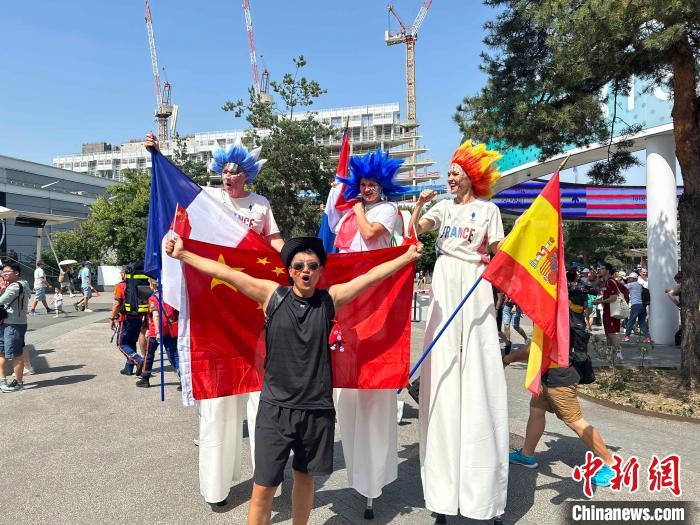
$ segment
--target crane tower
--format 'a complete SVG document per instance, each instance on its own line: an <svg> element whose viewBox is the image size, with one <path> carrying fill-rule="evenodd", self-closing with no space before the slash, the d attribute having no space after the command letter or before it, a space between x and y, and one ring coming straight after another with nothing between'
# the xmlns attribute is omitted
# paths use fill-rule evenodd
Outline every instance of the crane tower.
<svg viewBox="0 0 700 525"><path fill-rule="evenodd" d="M260 97L263 102L272 103L272 98L269 92L269 73L266 67L263 68L261 79L258 73L258 69L252 19L250 9L250 4L249 0L243 0L242 8L244 12L247 33L249 54L252 69L253 87L255 94Z"/></svg>
<svg viewBox="0 0 700 525"><path fill-rule="evenodd" d="M166 81L161 85L153 27L149 1L146 0L145 4L146 14L145 18L149 43L157 105L156 106L155 115L158 125L158 135L161 141L167 141L170 137L168 130L168 119L173 113L173 106L171 103L171 84Z"/></svg>
<svg viewBox="0 0 700 525"><path fill-rule="evenodd" d="M418 37L418 31L423 22L432 3L432 0L424 0L414 22L410 28L405 25L390 2L387 7L388 14L394 16L401 28L398 33L392 33L390 27L385 33L385 41L388 46L406 44L406 104L407 120L401 124L411 138L410 145L413 152L412 157L412 162L414 166L411 171L414 187L416 172L415 165L417 160L416 151L418 138L416 131L418 124L416 106L415 61L415 44Z"/></svg>

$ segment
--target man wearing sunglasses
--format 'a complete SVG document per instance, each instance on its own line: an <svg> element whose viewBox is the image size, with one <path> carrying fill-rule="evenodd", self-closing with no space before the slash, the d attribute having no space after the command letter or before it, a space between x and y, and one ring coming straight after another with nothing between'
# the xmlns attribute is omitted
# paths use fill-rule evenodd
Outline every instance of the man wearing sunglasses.
<svg viewBox="0 0 700 525"><path fill-rule="evenodd" d="M368 272L345 283L333 285L327 290L316 289L327 258L321 240L314 237L301 237L288 240L281 251L281 257L288 271L291 287L282 287L273 281L257 279L215 261L204 258L185 250L181 239L167 241L166 253L203 273L235 286L242 293L262 305L267 317L265 373L255 429L256 437L254 482L247 523L270 523L273 495L282 481L284 469L290 453L294 450L293 471L292 511L294 523L307 523L313 505L314 487L313 476L332 473L335 415L333 407L331 358L329 342L332 321L340 309L368 287L384 279L420 257L423 245L411 246L401 256L377 266Z"/></svg>

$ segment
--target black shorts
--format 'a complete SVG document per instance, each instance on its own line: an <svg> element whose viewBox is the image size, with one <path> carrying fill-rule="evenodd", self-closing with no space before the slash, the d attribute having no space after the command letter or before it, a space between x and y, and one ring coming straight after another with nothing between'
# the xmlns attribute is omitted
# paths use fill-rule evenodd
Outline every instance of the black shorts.
<svg viewBox="0 0 700 525"><path fill-rule="evenodd" d="M335 424L335 411L331 409L293 409L274 405L260 401L255 428L255 462L254 481L259 485L267 487L276 487L283 481L285 468L290 452L294 452L292 467L297 471L311 475L328 475L332 473Z"/></svg>

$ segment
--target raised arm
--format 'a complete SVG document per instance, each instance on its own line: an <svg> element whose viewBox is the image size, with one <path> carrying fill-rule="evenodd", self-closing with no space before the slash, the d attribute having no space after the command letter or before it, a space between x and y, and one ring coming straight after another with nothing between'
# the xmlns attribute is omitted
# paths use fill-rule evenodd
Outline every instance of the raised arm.
<svg viewBox="0 0 700 525"><path fill-rule="evenodd" d="M411 245L406 252L396 258L376 266L368 272L353 279L345 283L334 285L329 288L329 292L334 302L334 305L337 311L353 299L368 287L388 277L408 264L419 259L422 253L422 244L418 243L418 245Z"/></svg>
<svg viewBox="0 0 700 525"><path fill-rule="evenodd" d="M249 298L264 305L278 286L276 282L268 280L254 278L242 272L234 270L224 264L197 255L184 249L182 238L168 240L166 244L166 253L172 257L178 259L205 274L230 284Z"/></svg>
<svg viewBox="0 0 700 525"><path fill-rule="evenodd" d="M416 235L418 235L433 228L435 224L432 220L420 217L423 206L437 195L437 192L432 190L423 190L420 194L410 219L408 227L408 231L409 233L414 226L416 230Z"/></svg>

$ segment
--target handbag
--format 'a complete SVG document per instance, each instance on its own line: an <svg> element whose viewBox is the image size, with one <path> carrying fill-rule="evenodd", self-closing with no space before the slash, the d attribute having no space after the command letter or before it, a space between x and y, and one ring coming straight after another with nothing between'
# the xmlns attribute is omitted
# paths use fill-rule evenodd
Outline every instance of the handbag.
<svg viewBox="0 0 700 525"><path fill-rule="evenodd" d="M595 380L595 375L592 363L591 357L587 355L585 360L581 361L573 361L573 365L580 377L579 384L592 384Z"/></svg>
<svg viewBox="0 0 700 525"><path fill-rule="evenodd" d="M614 302L610 303L610 317L617 319L625 319L629 317L630 312L630 308L621 291L616 282L615 284L618 290L617 298Z"/></svg>

